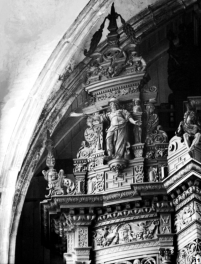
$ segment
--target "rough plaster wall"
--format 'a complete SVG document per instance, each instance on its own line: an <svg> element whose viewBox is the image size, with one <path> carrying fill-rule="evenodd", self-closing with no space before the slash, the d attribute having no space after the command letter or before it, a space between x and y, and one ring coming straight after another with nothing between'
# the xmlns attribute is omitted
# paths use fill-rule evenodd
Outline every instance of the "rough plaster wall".
<svg viewBox="0 0 201 264"><path fill-rule="evenodd" d="M1 113L1 137L0 154L5 152L8 142L16 121L25 102L38 76L42 70L46 62L56 46L68 28L89 0L79 0L79 5L77 1L65 0L36 0L32 1L20 0L16 1L12 0L2 0L0 3L0 45L1 49L0 58L0 91ZM0 155L0 165L2 161L3 155Z"/></svg>

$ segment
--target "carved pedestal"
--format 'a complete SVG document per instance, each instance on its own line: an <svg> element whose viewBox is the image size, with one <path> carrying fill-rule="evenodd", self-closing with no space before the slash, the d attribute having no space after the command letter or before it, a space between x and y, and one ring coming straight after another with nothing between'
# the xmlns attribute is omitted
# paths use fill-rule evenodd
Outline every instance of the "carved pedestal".
<svg viewBox="0 0 201 264"><path fill-rule="evenodd" d="M172 248L160 248L159 250L161 258L161 260L162 264L170 264L172 263L172 259L171 258L174 252L174 249Z"/></svg>
<svg viewBox="0 0 201 264"><path fill-rule="evenodd" d="M91 225L91 221L95 218L94 211L92 208L88 209L80 208L79 210L79 214L76 214L76 210L72 210L70 211L71 215L69 215L66 219L68 220L64 226L64 230L68 229L69 223L71 223L73 227L73 229L69 231L68 230L66 236L67 242L67 253L64 253L64 257L66 261L67 264L71 263L75 264L76 263L90 263L90 253L91 247L89 247L89 226Z"/></svg>
<svg viewBox="0 0 201 264"><path fill-rule="evenodd" d="M134 161L135 162L134 165L134 171L135 183L140 183L144 182L144 158L140 157L142 158L138 157L140 158L135 158Z"/></svg>
<svg viewBox="0 0 201 264"><path fill-rule="evenodd" d="M141 158L143 156L144 144L145 143L140 143L132 145L132 148L134 155L135 158Z"/></svg>
<svg viewBox="0 0 201 264"><path fill-rule="evenodd" d="M85 194L86 192L86 173L84 172L77 173L79 172L75 173L74 174L76 181L76 194Z"/></svg>

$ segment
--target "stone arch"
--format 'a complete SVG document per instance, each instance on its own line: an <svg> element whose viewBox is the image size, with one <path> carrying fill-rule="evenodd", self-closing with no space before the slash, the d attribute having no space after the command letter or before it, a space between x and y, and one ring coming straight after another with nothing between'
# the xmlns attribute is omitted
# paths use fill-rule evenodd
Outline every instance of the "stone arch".
<svg viewBox="0 0 201 264"><path fill-rule="evenodd" d="M81 82L75 83L76 80L82 80L81 74L84 69L84 65L79 66L69 76L67 82L69 81L69 94L64 88L60 89L61 82L58 82L58 76L62 74L65 67L71 58L77 51L81 52L83 47L80 43L83 43L86 39L86 32L90 32L94 24L98 24L102 14L112 1L108 0L103 0L96 3L92 3L86 7L72 27L68 31L59 43L44 68L35 84L33 91L26 103L19 119L12 137L8 152L3 165L2 173L4 181L3 185L6 191L10 188L10 192L2 192L2 207L12 198L7 207L9 213L4 216L3 220L9 219L5 227L1 229L0 240L3 236L5 242L1 249L1 254L0 258L6 263L14 263L15 249L15 242L20 215L28 187L35 170L37 163L40 158L43 151L43 145L44 133L51 119L55 121L55 126L51 127L52 131L56 128L64 114L68 111L75 99L79 96L83 89ZM155 27L155 21L151 17L149 29L148 31L145 24L140 34L149 34ZM136 23L136 16L130 22L136 25L137 30L140 24L144 18L139 16L139 20ZM30 127L29 133L25 134L25 125ZM126 36L122 35L122 39L126 40ZM59 113L62 115L58 118L56 118ZM104 41L100 46L104 47Z"/></svg>

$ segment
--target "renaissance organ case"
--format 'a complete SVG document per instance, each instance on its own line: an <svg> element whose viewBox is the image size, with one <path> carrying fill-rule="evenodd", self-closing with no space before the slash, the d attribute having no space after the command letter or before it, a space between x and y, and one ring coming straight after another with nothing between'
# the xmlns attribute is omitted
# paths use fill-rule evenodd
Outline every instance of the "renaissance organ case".
<svg viewBox="0 0 201 264"><path fill-rule="evenodd" d="M41 221L43 233L43 241L45 245L50 247L56 242L65 251L64 256L66 263L99 263L152 264L177 262L182 263L200 262L200 207L201 196L200 189L201 161L200 129L195 106L200 107L201 103L200 98L189 98L188 108L175 136L168 143L168 136L161 126L155 107L157 100L157 86L147 87L146 63L142 57L137 54L138 40L133 29L120 15L116 13L113 5L110 14L106 17L109 21L107 44L100 52L95 49L100 41L105 20L92 39L90 49L85 51L85 55L91 58L85 80L85 88L91 99L78 115L85 115L87 127L84 133L84 140L77 151L77 156L73 159L74 165L74 178L69 178L62 169L58 173L54 168L56 162L53 152L53 143L48 132L46 144L48 152L46 163L49 169L43 172L44 176L48 183L48 193L45 200L41 203ZM116 19L120 19L123 29L129 40L127 44L121 47Z"/></svg>

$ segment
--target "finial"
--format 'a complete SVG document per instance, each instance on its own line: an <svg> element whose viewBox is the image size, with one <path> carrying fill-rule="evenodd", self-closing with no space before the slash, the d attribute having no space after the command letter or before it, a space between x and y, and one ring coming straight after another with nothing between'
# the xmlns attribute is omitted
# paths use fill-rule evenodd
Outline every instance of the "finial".
<svg viewBox="0 0 201 264"><path fill-rule="evenodd" d="M108 43L108 45L112 46L116 46L115 47L119 45L119 40L120 36L119 36L118 31L117 20L119 16L120 17L122 25L123 25L123 30L128 37L131 41L132 43L137 44L139 43L139 39L136 38L134 29L133 29L131 25L125 22L125 21L120 14L116 13L114 5L114 2L111 7L111 13L106 17L105 18L99 29L93 36L91 40L90 48L87 52L86 48L84 51L84 55L90 57L95 51L102 37L102 33L104 28L105 20L107 19L109 20L109 24L108 29L110 32L107 37Z"/></svg>
<svg viewBox="0 0 201 264"><path fill-rule="evenodd" d="M48 151L48 154L46 160L46 165L51 169L53 169L55 165L55 158L53 152L53 142L50 136L50 132L51 131L47 130L47 134L46 147Z"/></svg>
<svg viewBox="0 0 201 264"><path fill-rule="evenodd" d="M109 22L110 20L109 24L108 29L110 32L107 37L108 41L108 44L111 45L117 46L119 43L119 35L117 31L118 29L117 23L116 21L119 15L115 12L114 3L113 3L111 7L111 12L108 16Z"/></svg>

